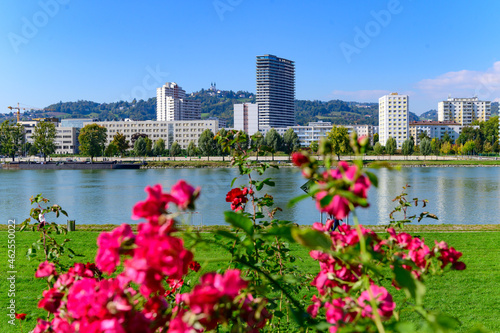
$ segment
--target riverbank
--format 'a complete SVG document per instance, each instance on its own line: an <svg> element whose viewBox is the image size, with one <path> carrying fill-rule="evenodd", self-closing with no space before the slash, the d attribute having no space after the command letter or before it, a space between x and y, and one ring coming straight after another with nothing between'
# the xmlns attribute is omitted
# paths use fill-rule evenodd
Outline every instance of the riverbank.
<svg viewBox="0 0 500 333"><path fill-rule="evenodd" d="M388 161L384 160L376 161L362 160L365 166L369 167L378 162L384 162L393 167L397 166L406 167L500 167L500 160L392 160ZM195 161L150 161L145 163L141 168L146 169L171 168L228 168L232 167L230 161L202 161L199 160ZM293 164L286 161L267 161L280 167L293 167ZM342 159L351 162L353 160L346 159Z"/></svg>

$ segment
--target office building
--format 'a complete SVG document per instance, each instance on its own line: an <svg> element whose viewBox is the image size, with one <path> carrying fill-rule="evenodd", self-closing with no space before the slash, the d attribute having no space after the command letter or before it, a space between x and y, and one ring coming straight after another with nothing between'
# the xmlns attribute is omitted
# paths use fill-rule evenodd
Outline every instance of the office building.
<svg viewBox="0 0 500 333"><path fill-rule="evenodd" d="M165 141L165 146L169 149L174 142L178 143L182 149L186 149L191 140L198 146L198 141L202 132L209 128L215 135L219 129L218 120L200 120L178 121L132 121L108 121L100 122L98 124L107 128L107 146L113 140L113 136L121 132L129 142L134 134L145 134L154 143L161 138Z"/></svg>
<svg viewBox="0 0 500 333"><path fill-rule="evenodd" d="M398 93L391 93L390 95L386 95L380 98L379 99L379 141L381 145L385 146L390 136L396 140L398 149L402 147L403 142L409 137L409 100L407 95L398 95Z"/></svg>
<svg viewBox="0 0 500 333"><path fill-rule="evenodd" d="M258 105L254 103L244 103L242 104L234 104L234 130L240 130L245 131L247 134L252 135L259 131L259 118Z"/></svg>
<svg viewBox="0 0 500 333"><path fill-rule="evenodd" d="M286 127L295 125L294 105L295 97L295 63L292 61L267 54L262 56L257 56L256 71L256 101L258 105L259 121L259 129L266 127L276 128L277 127Z"/></svg>
<svg viewBox="0 0 500 333"><path fill-rule="evenodd" d="M491 112L491 101L480 101L477 97L469 98L453 98L449 97L447 101L438 102L438 121L443 121L448 122L453 121L463 125L471 125L475 120L484 121L490 120Z"/></svg>
<svg viewBox="0 0 500 333"><path fill-rule="evenodd" d="M187 99L185 91L175 82L168 82L161 87L157 88L157 121L168 121L191 120L197 120L201 119L201 102L197 100Z"/></svg>
<svg viewBox="0 0 500 333"><path fill-rule="evenodd" d="M56 147L55 154L79 154L79 143L78 138L79 132L79 128L74 127L60 126L58 122L54 121L53 122L54 118L47 118L46 120L42 119L35 120L29 121L20 121L19 123L24 126L25 130L25 136L26 142L33 144L34 142L33 136L35 128L38 123L42 121L49 121L55 124L56 128L56 136L54 142Z"/></svg>

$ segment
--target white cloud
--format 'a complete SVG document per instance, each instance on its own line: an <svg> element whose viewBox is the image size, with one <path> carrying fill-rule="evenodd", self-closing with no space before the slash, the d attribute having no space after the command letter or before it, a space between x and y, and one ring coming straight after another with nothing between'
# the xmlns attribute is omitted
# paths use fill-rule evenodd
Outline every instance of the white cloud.
<svg viewBox="0 0 500 333"><path fill-rule="evenodd" d="M438 76L432 79L425 79L417 83L416 87L425 94L432 96L434 98L444 99L450 94L454 97L471 97L475 95L482 99L493 100L497 100L500 95L500 61L493 63L493 66L485 71L478 71L464 70L453 72L449 72Z"/></svg>

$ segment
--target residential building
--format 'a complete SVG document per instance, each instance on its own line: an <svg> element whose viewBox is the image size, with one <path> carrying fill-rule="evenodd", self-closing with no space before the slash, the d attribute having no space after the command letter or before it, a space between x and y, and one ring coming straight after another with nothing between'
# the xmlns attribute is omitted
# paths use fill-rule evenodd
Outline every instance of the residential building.
<svg viewBox="0 0 500 333"><path fill-rule="evenodd" d="M295 65L293 61L267 54L262 56L257 56L256 69L256 101L258 105L259 121L259 129L266 127L276 128L277 127L286 127L295 125Z"/></svg>
<svg viewBox="0 0 500 333"><path fill-rule="evenodd" d="M131 141L132 136L137 133L146 134L154 143L161 138L165 141L165 147L170 148L173 142L177 142L182 149L186 149L188 145L192 140L198 146L198 141L201 134L205 129L210 129L214 134L218 132L219 128L218 120L187 120L183 121L109 121L101 122L98 124L107 128L107 145L113 140L113 136L119 132L123 134L127 140Z"/></svg>
<svg viewBox="0 0 500 333"><path fill-rule="evenodd" d="M385 146L388 139L391 137L395 139L397 143L397 148L401 148L404 141L409 138L409 99L407 95L400 95L397 93L391 93L390 95L386 95L380 98L379 99L379 141L381 145Z"/></svg>
<svg viewBox="0 0 500 333"><path fill-rule="evenodd" d="M61 119L60 122L60 126L63 127L74 127L80 129L87 125L98 121L98 119L96 118L71 118L69 119Z"/></svg>
<svg viewBox="0 0 500 333"><path fill-rule="evenodd" d="M442 101L438 103L438 121L443 121L448 122L453 121L463 125L471 125L475 120L484 121L490 120L491 112L491 101L480 101L477 97L467 98L453 98L449 97L447 101Z"/></svg>
<svg viewBox="0 0 500 333"><path fill-rule="evenodd" d="M247 134L252 135L259 131L259 116L258 105L254 103L245 103L241 104L234 104L234 130L244 130Z"/></svg>
<svg viewBox="0 0 500 333"><path fill-rule="evenodd" d="M201 120L201 101L188 99L187 100L185 91L175 82L168 82L161 87L157 88L157 120L160 121L196 120Z"/></svg>
<svg viewBox="0 0 500 333"><path fill-rule="evenodd" d="M421 133L425 133L431 139L435 138L439 139L443 139L447 132L453 143L459 136L464 126L456 122L432 121L414 121L409 123L409 131L410 135L415 139L415 144L420 146L420 141L419 137ZM479 126L473 126L473 128L479 128Z"/></svg>

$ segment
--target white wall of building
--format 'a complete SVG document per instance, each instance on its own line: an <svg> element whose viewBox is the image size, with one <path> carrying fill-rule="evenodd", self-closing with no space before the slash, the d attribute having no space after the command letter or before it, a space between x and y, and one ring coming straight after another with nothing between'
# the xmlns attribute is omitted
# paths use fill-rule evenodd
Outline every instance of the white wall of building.
<svg viewBox="0 0 500 333"><path fill-rule="evenodd" d="M234 130L240 130L245 131L247 134L252 135L259 131L259 112L258 105L254 103L244 103L242 104L234 104Z"/></svg>
<svg viewBox="0 0 500 333"><path fill-rule="evenodd" d="M407 95L400 95L396 93L393 93L379 98L379 141L381 145L385 146L389 137L396 139L397 147L401 148L403 142L409 138L409 99Z"/></svg>

